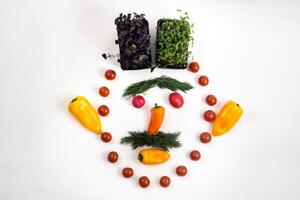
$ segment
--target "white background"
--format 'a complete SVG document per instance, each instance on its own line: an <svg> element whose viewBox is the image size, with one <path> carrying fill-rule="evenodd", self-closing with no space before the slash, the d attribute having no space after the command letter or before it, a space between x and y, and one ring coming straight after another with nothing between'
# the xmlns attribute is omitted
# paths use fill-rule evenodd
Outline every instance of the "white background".
<svg viewBox="0 0 300 200"><path fill-rule="evenodd" d="M300 134L299 116L300 110L299 75L300 59L300 1L204 1L194 0L142 1L60 0L44 1L0 0L0 106L0 200L87 199L91 200L124 199L201 199L205 200L272 199L286 199L295 200L300 198L300 158L299 154ZM100 53L118 53L118 46L113 44L116 37L114 19L121 12L132 12L145 13L149 22L153 42L157 19L164 17L178 17L177 8L186 10L195 24L195 45L193 49L194 57L201 65L200 73L194 74L187 71L166 70L123 72L115 61L106 61L101 58ZM119 139L131 130L143 130L147 125L150 109L156 101L166 107L166 119L162 127L163 131L182 131L181 140L185 146L171 151L172 160L161 166L144 166L136 161L137 152L119 144ZM192 83L196 88L184 95L185 104L181 110L174 110L167 101L169 91L154 89L146 93L146 106L139 110L132 107L129 101L121 99L121 93L130 83L164 74ZM223 103L231 99L240 103L246 112L238 124L228 135L212 139L211 143L204 145L197 139L200 132L209 130L209 125L200 117L208 107L202 99L209 93L216 94L220 103L212 109L218 110ZM85 130L67 111L67 103L77 95L85 95L95 107L106 103L111 109L110 116L101 119L104 130L112 133L114 138L110 144L104 144L96 135ZM118 151L121 158L117 164L107 163L105 156L110 149ZM123 166L133 166L136 176L128 180L119 175ZM174 167L180 164L186 165L190 173L181 179L174 174ZM146 174L151 180L151 186L145 190L137 186L137 178ZM172 184L168 189L161 188L157 182L161 175L171 176ZM203 156L199 162L193 162L188 159L188 152L194 149L200 150ZM117 79L110 82L103 78L103 72L110 67L117 72ZM97 92L101 85L108 85L112 94L107 98L101 98ZM196 80L203 73L211 79L208 87L197 86Z"/></svg>

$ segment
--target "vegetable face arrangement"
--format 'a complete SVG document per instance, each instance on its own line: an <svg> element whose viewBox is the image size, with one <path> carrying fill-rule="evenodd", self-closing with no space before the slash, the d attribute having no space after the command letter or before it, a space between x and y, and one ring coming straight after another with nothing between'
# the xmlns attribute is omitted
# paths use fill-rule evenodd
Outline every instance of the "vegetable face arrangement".
<svg viewBox="0 0 300 200"><path fill-rule="evenodd" d="M164 123L165 113L184 108L184 94L194 88L189 82L184 81L180 81L165 75L145 80L134 83L125 88L122 98L126 100L130 99L133 106L137 109L143 109L151 117L146 128L141 131L128 131L129 135L121 137L120 144L131 146L132 150L136 152L136 162L145 165L157 165L165 163L171 158L171 150L183 146L179 139L182 131L170 132L165 132L160 129ZM121 15L114 20L117 27L118 40L114 42L119 45L120 53L120 57L119 61L123 70L133 70L150 68L153 70L155 66L151 60L149 26L143 14L139 15L135 13L133 14ZM169 19L163 18L158 21L156 48L156 66L162 68L185 69L190 52L188 50L190 43L193 43L192 31L193 25L189 23L187 13L186 13L179 19ZM199 121L201 115L205 123L211 123L211 130L206 130L199 135L199 140L202 146L212 141L213 136L219 136L223 135L232 129L243 114L243 110L240 105L232 101L225 103L220 111L216 113L213 109L199 111ZM113 136L109 131L102 132L102 127L100 121L99 114L103 117L109 116L110 112L109 106L103 104L98 106L98 113L85 97L79 96L69 102L68 107L70 112L84 127L93 132L100 135L101 140L105 143L111 143ZM168 100L170 107L165 107L161 102L156 104L150 109L145 109L144 106L147 102L146 92L155 87L170 92ZM193 76L190 80L194 80L199 85L194 89L205 91L204 87L210 83L208 77L202 74L197 78L194 74L199 72L200 66L195 60L188 65L189 70ZM142 175L136 175L132 167L128 166L122 168L122 176L127 179L137 176L138 183L141 188L147 188L153 183L149 177ZM192 149L187 152L186 157L192 162L198 162L201 158L201 152L196 149ZM188 169L186 165L180 164L174 168L176 176L183 177L188 174ZM118 152L114 151L110 151L106 155L108 163L117 164L120 156ZM204 97L206 104L212 108L220 101L212 94L206 94ZM166 189L171 183L171 178L163 173L157 184ZM115 81L117 74L113 69L107 69L103 76L108 81ZM102 99L110 96L110 91L107 85L105 86L100 86L98 92ZM103 58L116 57L113 55L109 55L103 54Z"/></svg>

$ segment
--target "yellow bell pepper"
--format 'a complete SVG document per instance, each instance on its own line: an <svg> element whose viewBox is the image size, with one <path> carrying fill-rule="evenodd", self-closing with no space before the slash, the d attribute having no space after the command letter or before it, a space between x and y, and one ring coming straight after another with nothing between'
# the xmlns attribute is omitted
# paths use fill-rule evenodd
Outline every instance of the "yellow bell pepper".
<svg viewBox="0 0 300 200"><path fill-rule="evenodd" d="M69 103L68 108L72 115L85 127L89 130L97 134L101 134L102 131L101 124L98 114L96 111L85 97L81 96L79 96L75 98Z"/></svg>
<svg viewBox="0 0 300 200"><path fill-rule="evenodd" d="M243 113L243 109L236 103L232 101L229 101L224 105L214 121L213 125L212 126L212 135L215 136L219 136L224 134L233 128L233 127L237 122L239 120Z"/></svg>
<svg viewBox="0 0 300 200"><path fill-rule="evenodd" d="M165 162L170 159L170 154L167 152L163 150L157 149L144 149L140 151L138 155L138 159L144 164L150 165L155 164L160 164Z"/></svg>

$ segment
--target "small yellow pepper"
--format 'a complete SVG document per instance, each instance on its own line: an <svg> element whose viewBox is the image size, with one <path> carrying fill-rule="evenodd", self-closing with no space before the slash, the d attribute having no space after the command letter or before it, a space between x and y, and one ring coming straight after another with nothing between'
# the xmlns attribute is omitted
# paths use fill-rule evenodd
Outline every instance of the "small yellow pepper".
<svg viewBox="0 0 300 200"><path fill-rule="evenodd" d="M233 127L237 122L240 118L242 116L243 110L238 104L232 101L229 101L224 105L214 121L213 125L212 126L212 135L215 136L219 136L224 134L233 128Z"/></svg>
<svg viewBox="0 0 300 200"><path fill-rule="evenodd" d="M155 164L160 164L165 162L170 159L170 154L167 152L163 150L157 149L144 149L140 151L138 155L138 159L144 164L150 165Z"/></svg>
<svg viewBox="0 0 300 200"><path fill-rule="evenodd" d="M159 107L156 103L155 105L156 106L151 109L151 114L150 121L148 126L148 130L147 130L149 135L153 135L152 136L157 134L159 130L164 119L165 110L164 107L160 106Z"/></svg>
<svg viewBox="0 0 300 200"><path fill-rule="evenodd" d="M89 130L97 134L101 134L102 131L101 124L98 114L96 111L85 97L81 96L79 96L75 98L69 103L68 108L72 115L85 127Z"/></svg>

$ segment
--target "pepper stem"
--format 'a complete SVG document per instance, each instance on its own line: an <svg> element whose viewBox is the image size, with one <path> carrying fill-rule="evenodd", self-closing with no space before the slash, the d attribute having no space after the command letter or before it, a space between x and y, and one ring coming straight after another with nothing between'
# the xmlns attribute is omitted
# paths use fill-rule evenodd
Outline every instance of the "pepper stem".
<svg viewBox="0 0 300 200"><path fill-rule="evenodd" d="M77 99L78 98L73 98L75 99L72 99L71 103L75 102Z"/></svg>
<svg viewBox="0 0 300 200"><path fill-rule="evenodd" d="M143 158L143 157L140 153L138 156L138 160L142 162Z"/></svg>

